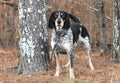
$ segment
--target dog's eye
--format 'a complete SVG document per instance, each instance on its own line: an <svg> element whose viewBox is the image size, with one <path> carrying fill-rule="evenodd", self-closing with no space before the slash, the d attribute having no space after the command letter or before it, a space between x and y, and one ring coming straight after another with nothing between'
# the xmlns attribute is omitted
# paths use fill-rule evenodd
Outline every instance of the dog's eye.
<svg viewBox="0 0 120 83"><path fill-rule="evenodd" d="M63 13L61 13L61 17L64 18L65 18L65 14Z"/></svg>
<svg viewBox="0 0 120 83"><path fill-rule="evenodd" d="M53 15L56 19L58 17L58 13L54 13Z"/></svg>

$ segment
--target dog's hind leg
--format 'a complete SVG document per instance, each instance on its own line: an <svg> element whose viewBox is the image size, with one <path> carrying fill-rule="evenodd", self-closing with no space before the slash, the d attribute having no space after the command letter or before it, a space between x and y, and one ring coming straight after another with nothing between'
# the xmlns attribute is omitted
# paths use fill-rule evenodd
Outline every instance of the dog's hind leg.
<svg viewBox="0 0 120 83"><path fill-rule="evenodd" d="M91 70L94 70L94 68L91 57L91 47L89 42L89 38L86 36L85 38L81 38L82 41L85 45L87 49L88 58L88 62Z"/></svg>
<svg viewBox="0 0 120 83"><path fill-rule="evenodd" d="M88 50L88 51L87 55L88 53L89 65L91 70L94 70L94 68L91 57L91 50Z"/></svg>
<svg viewBox="0 0 120 83"><path fill-rule="evenodd" d="M69 53L68 51L69 58L69 62L67 63L71 66L69 66L69 70L70 78L75 78L74 74L73 65L73 59L74 57L72 51L70 51Z"/></svg>

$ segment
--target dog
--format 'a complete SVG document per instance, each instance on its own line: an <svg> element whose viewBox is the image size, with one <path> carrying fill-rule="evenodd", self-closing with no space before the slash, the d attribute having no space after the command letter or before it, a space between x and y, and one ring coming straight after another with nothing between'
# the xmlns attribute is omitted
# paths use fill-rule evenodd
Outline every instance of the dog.
<svg viewBox="0 0 120 83"><path fill-rule="evenodd" d="M69 60L66 65L62 66L64 67L68 67L69 65L69 74L70 78L75 78L74 74L73 65L73 61L74 57L73 54L73 50L77 45L78 42L81 41L84 43L87 49L88 59L89 65L91 70L94 70L94 67L92 63L91 54L91 49L89 41L89 35L86 29L80 22L78 19L78 18L71 14L64 11L54 11L50 16L48 23L48 26L51 30L52 28L51 43L52 53L54 56L56 63L56 71L54 75L54 76L58 77L60 74L60 68L58 54L62 52L63 50L68 54ZM70 21L70 19L71 19L75 22L71 24Z"/></svg>

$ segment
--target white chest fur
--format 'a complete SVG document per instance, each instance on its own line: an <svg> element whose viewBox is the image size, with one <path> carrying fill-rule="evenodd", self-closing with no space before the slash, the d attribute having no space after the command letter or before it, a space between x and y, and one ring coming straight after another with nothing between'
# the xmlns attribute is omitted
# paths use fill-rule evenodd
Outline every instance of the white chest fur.
<svg viewBox="0 0 120 83"><path fill-rule="evenodd" d="M58 40L58 36L57 38L55 30L52 31L51 43L52 49L56 46L57 47L64 49L67 51L74 49L73 48L73 37L71 29L68 29L68 30L67 34L62 37L61 36Z"/></svg>

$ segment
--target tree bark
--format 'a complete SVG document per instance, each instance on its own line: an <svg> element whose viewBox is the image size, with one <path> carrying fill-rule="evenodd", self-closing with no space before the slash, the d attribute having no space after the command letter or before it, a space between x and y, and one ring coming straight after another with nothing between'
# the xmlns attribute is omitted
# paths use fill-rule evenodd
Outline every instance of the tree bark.
<svg viewBox="0 0 120 83"><path fill-rule="evenodd" d="M71 14L75 15L74 14L74 0L72 0L71 3Z"/></svg>
<svg viewBox="0 0 120 83"><path fill-rule="evenodd" d="M120 4L119 0L116 0L113 6L113 42L112 55L112 61L115 62L120 62Z"/></svg>
<svg viewBox="0 0 120 83"><path fill-rule="evenodd" d="M105 53L106 47L106 32L105 34L106 29L106 25L105 21L106 19L105 18L104 5L104 0L97 0L97 5L99 10L98 13L99 22L98 23L100 34L99 32L100 36L100 55L103 55L104 51Z"/></svg>
<svg viewBox="0 0 120 83"><path fill-rule="evenodd" d="M46 16L46 11L45 4L45 0L19 0L19 23L20 37L19 44L20 54L18 66L18 72L19 74L24 73L36 72L40 71L44 71L49 70L50 65L49 62L48 44L47 41L47 28L46 23L47 25Z"/></svg>

